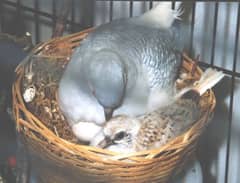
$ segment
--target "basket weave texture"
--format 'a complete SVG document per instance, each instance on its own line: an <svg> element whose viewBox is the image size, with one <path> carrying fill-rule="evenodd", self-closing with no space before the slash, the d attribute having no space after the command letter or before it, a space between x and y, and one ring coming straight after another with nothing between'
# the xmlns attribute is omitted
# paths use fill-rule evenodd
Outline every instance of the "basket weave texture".
<svg viewBox="0 0 240 183"><path fill-rule="evenodd" d="M129 154L120 154L97 148L71 142L58 136L41 121L36 114L31 113L24 102L21 91L21 83L23 78L24 70L28 62L24 62L16 68L17 78L13 86L13 110L16 121L17 130L21 136L23 142L27 147L31 156L31 168L35 170L39 176L39 180L50 183L83 182L83 183L108 182L114 183L117 182L125 182L148 183L152 182L163 183L167 182L175 170L180 170L185 163L194 152L196 148L199 137L208 123L210 117L213 112L215 105L215 98L214 94L211 90L207 92L202 96L200 101L201 107L204 112L200 119L186 132L179 136L160 148L146 151ZM92 30L89 29L82 32L59 38L54 39L39 45L34 49L32 54L45 57L52 56L59 58L69 58L74 48L79 45L82 39ZM192 59L184 55L183 60L182 71L187 72L191 72L194 64ZM195 78L199 78L202 73L201 69L197 67L194 73Z"/></svg>

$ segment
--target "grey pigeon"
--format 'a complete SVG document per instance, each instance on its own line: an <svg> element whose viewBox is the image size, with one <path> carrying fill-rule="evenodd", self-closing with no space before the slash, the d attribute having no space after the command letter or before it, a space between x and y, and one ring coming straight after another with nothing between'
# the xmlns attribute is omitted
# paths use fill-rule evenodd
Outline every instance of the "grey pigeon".
<svg viewBox="0 0 240 183"><path fill-rule="evenodd" d="M60 82L59 91L59 101L60 107L72 127L73 131L80 140L89 141L101 130L103 124L113 116L120 115L137 116L149 112L167 104L174 91L174 84L181 62L181 56L182 46L179 34L180 34L179 27L173 25L174 20L178 18L181 13L180 9L176 10L172 10L169 3L159 3L156 7L141 16L117 20L100 26L88 35L86 39L82 41L80 46L76 48Z"/></svg>

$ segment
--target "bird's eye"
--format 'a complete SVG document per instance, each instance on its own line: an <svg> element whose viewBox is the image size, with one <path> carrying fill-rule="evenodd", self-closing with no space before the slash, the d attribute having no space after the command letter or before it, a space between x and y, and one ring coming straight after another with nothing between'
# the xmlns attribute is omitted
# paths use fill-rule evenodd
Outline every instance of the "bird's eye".
<svg viewBox="0 0 240 183"><path fill-rule="evenodd" d="M127 137L127 133L123 131L118 132L115 136L114 139L116 141L122 140L126 135Z"/></svg>

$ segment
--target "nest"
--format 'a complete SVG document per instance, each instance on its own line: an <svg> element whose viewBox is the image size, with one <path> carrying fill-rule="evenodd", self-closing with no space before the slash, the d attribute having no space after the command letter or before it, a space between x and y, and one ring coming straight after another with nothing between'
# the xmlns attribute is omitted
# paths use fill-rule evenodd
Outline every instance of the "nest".
<svg viewBox="0 0 240 183"><path fill-rule="evenodd" d="M193 154L196 148L199 137L208 123L210 117L213 112L215 105L215 96L211 90L205 93L201 98L199 103L203 112L201 117L188 131L172 140L165 145L157 149L128 154L120 154L102 149L80 144L68 125L57 104L56 93L58 87L58 83L65 66L68 62L74 48L78 46L91 29L64 37L51 40L36 47L28 58L20 64L16 70L17 78L13 86L13 108L18 132L21 136L23 142L27 147L31 156L31 166L37 173L42 182L56 183L75 182L82 182L86 183L97 182L129 182L146 183L153 182L164 183L168 181L171 176L176 170L180 170L185 163ZM186 73L188 76L184 83L179 83L178 87L180 88L199 79L202 73L201 69L195 66L194 61L184 54L181 74ZM32 87L37 91L32 101L25 103L23 97L23 92ZM39 71L32 75L30 74L37 69Z"/></svg>

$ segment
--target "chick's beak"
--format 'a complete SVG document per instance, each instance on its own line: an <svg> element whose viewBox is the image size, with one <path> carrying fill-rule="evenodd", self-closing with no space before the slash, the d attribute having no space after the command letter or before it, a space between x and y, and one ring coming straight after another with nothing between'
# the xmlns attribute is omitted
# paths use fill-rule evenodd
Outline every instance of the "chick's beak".
<svg viewBox="0 0 240 183"><path fill-rule="evenodd" d="M105 137L102 141L101 140L97 146L104 149L105 148L113 144L113 142L109 136L105 136Z"/></svg>
<svg viewBox="0 0 240 183"><path fill-rule="evenodd" d="M112 108L104 108L105 120L108 121L112 118L113 110Z"/></svg>

